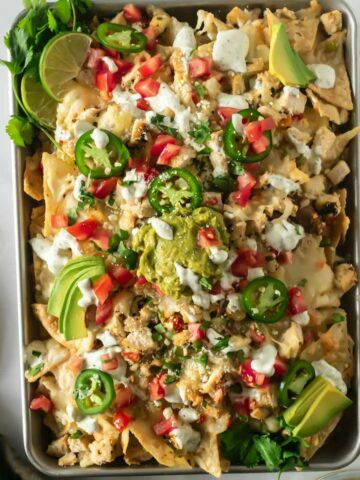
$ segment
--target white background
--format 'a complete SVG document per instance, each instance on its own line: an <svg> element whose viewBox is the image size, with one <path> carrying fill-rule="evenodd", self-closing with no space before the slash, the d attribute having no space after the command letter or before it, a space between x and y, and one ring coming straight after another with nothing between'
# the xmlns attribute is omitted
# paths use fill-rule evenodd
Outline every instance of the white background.
<svg viewBox="0 0 360 480"><path fill-rule="evenodd" d="M16 303L15 267L14 230L13 196L12 183L12 165L13 161L10 142L5 132L5 126L10 112L9 101L10 93L9 78L4 68L0 68L0 382L0 432L19 453L23 454L21 425L21 411L19 365L18 338ZM7 32L15 16L22 8L21 0L1 0L0 27L0 39ZM290 473L283 476L282 480L314 480L320 477L321 473ZM277 474L250 474L241 476L241 480L268 480L277 478ZM0 50L0 58L6 58L7 53L1 41ZM167 476L161 478L183 480L193 477L190 475L186 477L173 477ZM354 463L346 469L360 468L360 458ZM235 479L241 475L226 475L226 479ZM196 480L202 480L210 476L195 476ZM86 471L83 476L86 478Z"/></svg>

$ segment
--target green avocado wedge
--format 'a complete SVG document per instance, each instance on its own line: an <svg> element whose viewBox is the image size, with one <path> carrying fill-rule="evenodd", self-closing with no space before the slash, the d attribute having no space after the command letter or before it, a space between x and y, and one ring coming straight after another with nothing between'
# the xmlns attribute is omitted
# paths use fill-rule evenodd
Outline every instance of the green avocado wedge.
<svg viewBox="0 0 360 480"><path fill-rule="evenodd" d="M48 313L56 317L59 317L66 296L69 289L73 282L76 282L77 278L85 268L95 266L102 262L101 258L97 257L78 257L68 262L60 271L57 275L53 286L51 292L48 304Z"/></svg>
<svg viewBox="0 0 360 480"><path fill-rule="evenodd" d="M300 57L294 50L289 40L284 24L279 22L273 24L271 28L271 35L269 59L269 70L271 74L279 79L284 85L298 87L305 87L316 78L312 71L309 70Z"/></svg>

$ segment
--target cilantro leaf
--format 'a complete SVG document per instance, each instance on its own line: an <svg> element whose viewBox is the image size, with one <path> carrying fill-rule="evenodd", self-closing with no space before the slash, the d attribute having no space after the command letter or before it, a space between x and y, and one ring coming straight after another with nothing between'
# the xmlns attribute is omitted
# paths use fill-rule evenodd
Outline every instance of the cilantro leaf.
<svg viewBox="0 0 360 480"><path fill-rule="evenodd" d="M150 122L154 125L162 132L174 137L175 138L179 140L183 140L181 135L176 128L170 126L165 123L165 116L160 114L155 114L157 115L152 116Z"/></svg>
<svg viewBox="0 0 360 480"><path fill-rule="evenodd" d="M39 363L32 367L33 368L28 369L28 374L32 377L36 376L44 367L44 363Z"/></svg>
<svg viewBox="0 0 360 480"><path fill-rule="evenodd" d="M104 148L99 148L94 145L85 145L84 144L83 149L86 155L92 159L97 166L105 167L103 168L105 169L111 169L113 166L110 160L108 151Z"/></svg>
<svg viewBox="0 0 360 480"><path fill-rule="evenodd" d="M332 316L332 319L334 323L340 323L346 320L346 317L342 314L338 312L334 312Z"/></svg>
<svg viewBox="0 0 360 480"><path fill-rule="evenodd" d="M36 8L46 6L46 0L23 0L24 8L28 10L32 8Z"/></svg>
<svg viewBox="0 0 360 480"><path fill-rule="evenodd" d="M193 138L199 145L203 144L208 140L210 139L210 132L209 125L208 121L201 121L193 130L189 131L189 136Z"/></svg>
<svg viewBox="0 0 360 480"><path fill-rule="evenodd" d="M264 461L268 470L272 471L277 468L280 468L281 460L281 448L278 443L273 440L268 436L258 436L254 441L255 447L261 457Z"/></svg>
<svg viewBox="0 0 360 480"><path fill-rule="evenodd" d="M201 277L199 282L203 289L210 291L212 288L212 284L209 279L205 277Z"/></svg>
<svg viewBox="0 0 360 480"><path fill-rule="evenodd" d="M196 92L200 98L200 99L204 99L206 94L206 88L203 84L199 83L196 83L194 86L194 88Z"/></svg>
<svg viewBox="0 0 360 480"><path fill-rule="evenodd" d="M60 19L60 21L66 25L70 21L72 12L71 6L71 2L68 0L58 0L56 1L54 10L56 17Z"/></svg>
<svg viewBox="0 0 360 480"><path fill-rule="evenodd" d="M222 174L215 177L214 178L212 182L212 188L213 190L228 194L234 191L235 189L235 182L233 178L230 175L226 174Z"/></svg>
<svg viewBox="0 0 360 480"><path fill-rule="evenodd" d="M84 209L87 205L90 207L94 207L95 203L95 199L93 195L85 189L85 181L81 181L80 192L80 196L79 194L80 199L77 206L77 212L84 210Z"/></svg>
<svg viewBox="0 0 360 480"><path fill-rule="evenodd" d="M30 38L27 32L22 29L14 28L7 33L4 39L5 44L10 51L11 57L11 61L1 60L1 63L9 68L10 72L14 75L21 74L30 62L33 56L33 49L30 43Z"/></svg>
<svg viewBox="0 0 360 480"><path fill-rule="evenodd" d="M230 337L226 336L222 338L212 347L212 351L215 352L219 352L227 347L228 347Z"/></svg>
<svg viewBox="0 0 360 480"><path fill-rule="evenodd" d="M137 252L130 248L126 247L123 241L121 241L118 248L118 252L122 258L122 260L124 264L129 270L133 270L136 267L138 255Z"/></svg>
<svg viewBox="0 0 360 480"><path fill-rule="evenodd" d="M31 122L25 118L20 116L12 116L9 121L6 127L6 131L11 139L15 144L17 146L21 147L25 147L31 145L33 141L35 135L35 131L33 126Z"/></svg>
<svg viewBox="0 0 360 480"><path fill-rule="evenodd" d="M50 9L47 12L48 26L50 30L50 31L54 33L58 31L58 24L56 19L54 15Z"/></svg>
<svg viewBox="0 0 360 480"><path fill-rule="evenodd" d="M119 31L107 36L107 40L113 43L119 45L117 46L127 47L131 45L131 40L132 32L129 30L125 30L123 31Z"/></svg>

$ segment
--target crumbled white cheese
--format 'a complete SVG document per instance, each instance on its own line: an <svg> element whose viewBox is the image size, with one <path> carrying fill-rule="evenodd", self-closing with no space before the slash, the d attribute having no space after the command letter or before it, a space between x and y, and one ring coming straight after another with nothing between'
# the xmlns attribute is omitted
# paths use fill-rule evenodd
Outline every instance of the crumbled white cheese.
<svg viewBox="0 0 360 480"><path fill-rule="evenodd" d="M163 239L171 241L172 239L173 241L173 230L171 226L167 223L159 218L153 217L148 220L148 222L153 228L158 236Z"/></svg>
<svg viewBox="0 0 360 480"><path fill-rule="evenodd" d="M279 252L282 251L290 251L295 249L299 242L305 235L304 230L302 226L293 224L285 220L280 221L282 222L271 222L267 225L264 237L267 244Z"/></svg>
<svg viewBox="0 0 360 480"><path fill-rule="evenodd" d="M228 107L237 108L240 110L245 109L249 107L248 103L243 95L237 95L224 93L220 93L217 97L218 106L221 107ZM238 116L241 120L241 115L235 115Z"/></svg>
<svg viewBox="0 0 360 480"><path fill-rule="evenodd" d="M179 410L178 415L181 420L185 423L190 423L195 422L199 419L200 415L194 408L188 407L183 407L183 408Z"/></svg>
<svg viewBox="0 0 360 480"><path fill-rule="evenodd" d="M258 250L257 241L253 238L249 237L245 237L247 238L242 242L242 246L245 246L254 251L256 251Z"/></svg>
<svg viewBox="0 0 360 480"><path fill-rule="evenodd" d="M286 176L275 174L271 174L269 175L268 176L268 182L272 187L282 191L287 195L288 195L297 191L300 189L299 184L298 184L292 180L285 177Z"/></svg>
<svg viewBox="0 0 360 480"><path fill-rule="evenodd" d="M305 326L309 324L310 318L308 311L305 311L303 312L292 316L291 319L293 321L301 326Z"/></svg>
<svg viewBox="0 0 360 480"><path fill-rule="evenodd" d="M219 69L225 71L229 70L241 73L246 72L246 59L249 49L249 39L247 35L244 31L237 29L231 29L229 30L219 31L215 40L213 48L212 57Z"/></svg>
<svg viewBox="0 0 360 480"><path fill-rule="evenodd" d="M228 303L226 307L226 310L231 313L241 310L240 299L239 294L235 293L232 293L227 296Z"/></svg>
<svg viewBox="0 0 360 480"><path fill-rule="evenodd" d="M228 258L228 253L226 250L220 249L217 247L210 247L210 253L209 257L212 262L216 264L221 264L225 262Z"/></svg>
<svg viewBox="0 0 360 480"><path fill-rule="evenodd" d="M61 229L52 241L39 235L29 241L30 245L37 256L46 263L50 272L55 274L69 261L69 257L61 254L62 251L70 249L74 257L82 256L78 244L75 238L65 229Z"/></svg>
<svg viewBox="0 0 360 480"><path fill-rule="evenodd" d="M264 269L260 267L256 267L254 268L249 268L248 271L247 280L250 281L251 281L257 278L263 277L265 274Z"/></svg>
<svg viewBox="0 0 360 480"><path fill-rule="evenodd" d="M118 67L114 61L114 60L107 56L105 56L101 58L101 62L102 61L106 64L108 68L110 73L115 73L118 71Z"/></svg>
<svg viewBox="0 0 360 480"><path fill-rule="evenodd" d="M201 437L200 433L196 431L189 425L185 424L173 430L170 434L177 448L185 451L186 452L195 452L197 449L200 442Z"/></svg>
<svg viewBox="0 0 360 480"><path fill-rule="evenodd" d="M312 365L314 368L316 376L322 376L330 382L344 394L348 393L347 392L347 387L344 381L340 372L334 367L324 360L312 361Z"/></svg>
<svg viewBox="0 0 360 480"><path fill-rule="evenodd" d="M96 305L98 304L98 300L92 289L91 283L89 279L85 279L80 281L77 285L82 295L78 302L78 306L85 309L91 305Z"/></svg>
<svg viewBox="0 0 360 480"><path fill-rule="evenodd" d="M274 365L277 354L276 348L272 344L267 344L254 351L253 356L252 354L251 368L257 372L262 373L270 378L275 372Z"/></svg>
<svg viewBox="0 0 360 480"><path fill-rule="evenodd" d="M185 56L185 57L189 57L191 53L197 46L197 44L193 28L188 25L184 25L178 32L176 35L173 43L173 47L179 48Z"/></svg>
<svg viewBox="0 0 360 480"><path fill-rule="evenodd" d="M298 88L294 87L285 86L282 91L278 99L274 103L277 110L283 110L287 112L292 115L300 114L304 113L306 104L307 98Z"/></svg>
<svg viewBox="0 0 360 480"><path fill-rule="evenodd" d="M93 139L95 144L97 148L104 148L108 145L109 141L109 138L107 134L103 131L98 128L95 128L91 134L91 138Z"/></svg>
<svg viewBox="0 0 360 480"><path fill-rule="evenodd" d="M315 75L317 77L314 83L318 87L324 89L329 89L334 87L336 82L336 74L335 70L332 66L325 64L308 64L307 66Z"/></svg>
<svg viewBox="0 0 360 480"><path fill-rule="evenodd" d="M96 339L99 339L102 343L104 347L110 347L115 346L118 344L117 339L108 331L110 330L106 330L102 333L99 333L96 335Z"/></svg>
<svg viewBox="0 0 360 480"><path fill-rule="evenodd" d="M137 102L141 97L141 95L136 93L134 94L127 91L123 91L119 85L115 87L112 93L113 101L120 106L122 111L130 113L133 117L140 118L144 117L144 113L141 109L137 108Z"/></svg>
<svg viewBox="0 0 360 480"><path fill-rule="evenodd" d="M146 193L148 188L148 184L145 180L143 175L139 173L134 169L128 171L123 179L123 182L129 182L129 185L121 185L116 188L119 189L120 194L124 200L128 201L132 201L143 198Z"/></svg>
<svg viewBox="0 0 360 480"><path fill-rule="evenodd" d="M173 415L173 411L171 407L168 407L163 410L163 416L165 419L169 419Z"/></svg>

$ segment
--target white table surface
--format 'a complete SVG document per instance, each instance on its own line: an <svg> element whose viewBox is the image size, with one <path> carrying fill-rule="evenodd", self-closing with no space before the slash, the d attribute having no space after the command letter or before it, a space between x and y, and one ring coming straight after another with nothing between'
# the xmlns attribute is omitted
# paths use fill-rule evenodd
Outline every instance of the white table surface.
<svg viewBox="0 0 360 480"><path fill-rule="evenodd" d="M0 432L21 455L25 455L22 443L21 414L17 315L16 306L15 264L14 233L14 213L12 183L12 159L10 142L5 132L5 126L7 122L10 110L9 103L9 79L6 71L1 66L0 71L0 228L0 380ZM1 0L0 29L0 40L8 30L15 16L22 8L22 0ZM311 473L300 472L296 473L283 474L282 480L316 480L323 474L321 472ZM228 480L241 477L242 480L272 480L277 478L277 474L256 474L226 475ZM171 476L161 477L167 480L189 480L192 475L179 477ZM345 470L360 469L360 457ZM7 58L5 48L1 41L0 50L0 58ZM198 480L210 479L207 475L192 477ZM136 477L140 480L145 479L150 480L156 477ZM352 1L357 4L357 0Z"/></svg>

